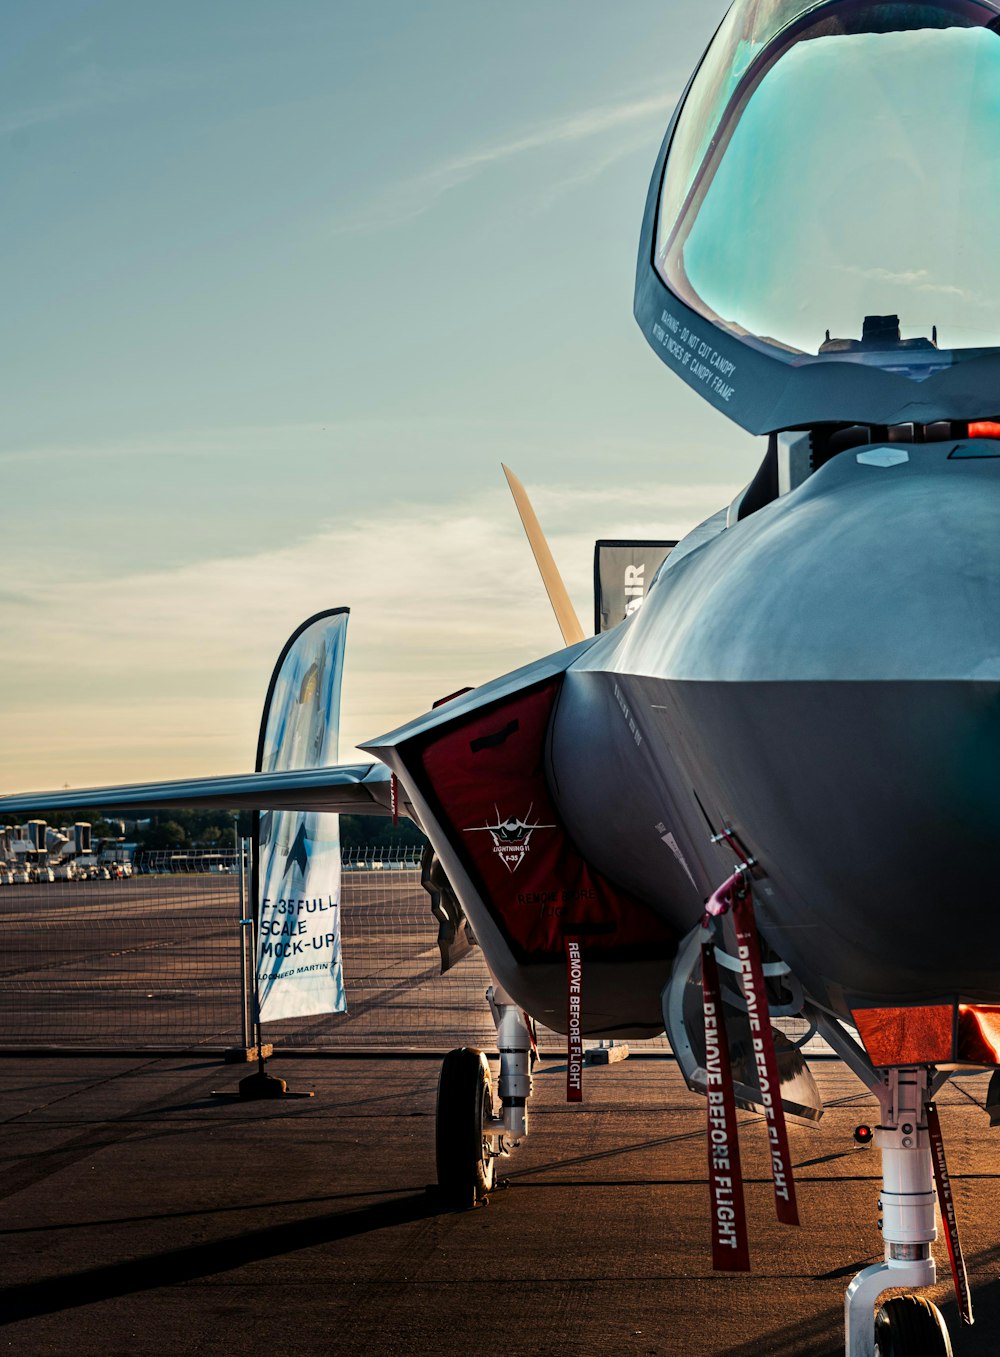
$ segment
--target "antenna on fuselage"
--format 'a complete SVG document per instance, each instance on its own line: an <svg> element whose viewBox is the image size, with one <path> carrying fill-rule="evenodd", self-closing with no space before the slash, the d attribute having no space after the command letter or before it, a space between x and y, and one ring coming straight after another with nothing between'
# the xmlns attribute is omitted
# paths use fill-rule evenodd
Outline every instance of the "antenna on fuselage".
<svg viewBox="0 0 1000 1357"><path fill-rule="evenodd" d="M518 478L505 464L501 464L517 508L565 644L569 646L584 640L586 636L569 596L562 578L524 487Z"/></svg>

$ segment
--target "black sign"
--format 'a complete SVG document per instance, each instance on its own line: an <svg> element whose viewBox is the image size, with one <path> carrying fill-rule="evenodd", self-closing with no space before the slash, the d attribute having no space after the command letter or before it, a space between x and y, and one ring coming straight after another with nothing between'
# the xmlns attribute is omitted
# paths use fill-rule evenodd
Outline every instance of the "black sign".
<svg viewBox="0 0 1000 1357"><path fill-rule="evenodd" d="M595 591L595 633L600 634L616 626L641 606L654 576L677 542L673 541L605 541L595 543L594 585Z"/></svg>

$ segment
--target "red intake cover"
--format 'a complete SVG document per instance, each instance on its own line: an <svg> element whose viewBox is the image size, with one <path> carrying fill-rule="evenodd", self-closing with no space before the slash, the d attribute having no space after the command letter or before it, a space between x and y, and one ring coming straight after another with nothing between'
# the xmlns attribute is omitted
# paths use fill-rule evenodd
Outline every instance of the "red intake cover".
<svg viewBox="0 0 1000 1357"><path fill-rule="evenodd" d="M649 908L618 889L590 868L568 837L549 792L544 771L545 738L560 680L523 692L448 728L423 750L422 765L441 807L444 827L505 936L526 959L562 960L565 933L582 938L586 954L608 956L628 951L646 957L674 953L676 936Z"/></svg>

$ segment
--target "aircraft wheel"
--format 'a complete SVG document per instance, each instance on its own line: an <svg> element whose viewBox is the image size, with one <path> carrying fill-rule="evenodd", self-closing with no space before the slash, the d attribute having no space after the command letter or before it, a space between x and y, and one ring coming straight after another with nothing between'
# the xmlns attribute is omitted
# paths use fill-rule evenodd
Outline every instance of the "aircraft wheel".
<svg viewBox="0 0 1000 1357"><path fill-rule="evenodd" d="M495 1160L493 1154L493 1135L486 1128L485 1121L493 1115L493 1096L491 1074L485 1053L473 1048L458 1048L448 1053L443 1062L439 1078L436 1120L436 1153L438 1184L443 1197L452 1205L462 1208L473 1207L492 1190L495 1178Z"/></svg>
<svg viewBox="0 0 1000 1357"><path fill-rule="evenodd" d="M944 1319L936 1306L921 1297L913 1296L903 1296L890 1299L878 1311L875 1326L875 1357L952 1357L952 1348Z"/></svg>

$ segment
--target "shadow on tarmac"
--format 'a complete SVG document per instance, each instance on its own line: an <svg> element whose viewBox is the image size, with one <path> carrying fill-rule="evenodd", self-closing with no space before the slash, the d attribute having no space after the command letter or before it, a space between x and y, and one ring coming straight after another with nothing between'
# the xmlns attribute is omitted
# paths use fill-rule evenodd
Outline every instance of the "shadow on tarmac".
<svg viewBox="0 0 1000 1357"><path fill-rule="evenodd" d="M718 1357L844 1357L843 1308L833 1307L807 1320L800 1319L774 1330L763 1339L758 1338L719 1352ZM973 1287L974 1326L970 1328L961 1323L954 1297L938 1303L948 1327L956 1357L995 1357L997 1349L996 1335L1000 1328L1000 1280ZM978 1267L995 1260L998 1250L989 1250L970 1261ZM948 1280L947 1268L939 1270L939 1279Z"/></svg>
<svg viewBox="0 0 1000 1357"><path fill-rule="evenodd" d="M274 1210L323 1202L336 1202L362 1198L383 1197L398 1197L400 1188L380 1191L363 1191L270 1201L251 1201L225 1206L214 1206L190 1210L159 1212L117 1217L98 1217L86 1220L0 1229L0 1238L30 1234L51 1234L55 1231L67 1231L112 1226L146 1224L156 1221L203 1218L250 1211Z"/></svg>
<svg viewBox="0 0 1000 1357"><path fill-rule="evenodd" d="M346 1213L321 1215L254 1230L239 1235L29 1283L0 1288L0 1326L138 1292L153 1290L232 1270L281 1255L432 1217L448 1210L433 1193L427 1191Z"/></svg>

